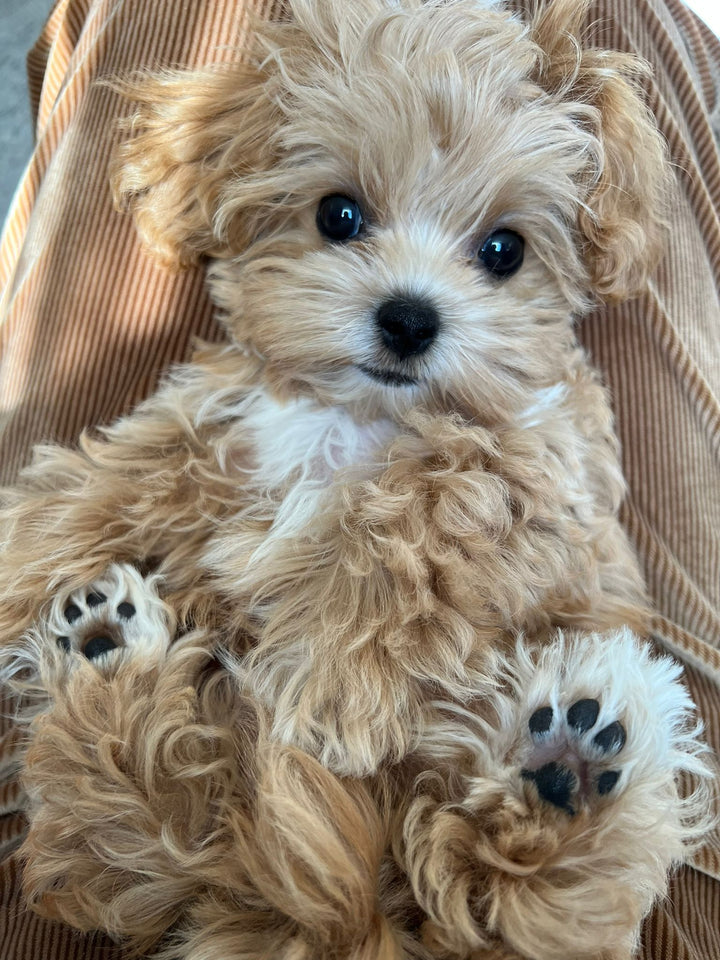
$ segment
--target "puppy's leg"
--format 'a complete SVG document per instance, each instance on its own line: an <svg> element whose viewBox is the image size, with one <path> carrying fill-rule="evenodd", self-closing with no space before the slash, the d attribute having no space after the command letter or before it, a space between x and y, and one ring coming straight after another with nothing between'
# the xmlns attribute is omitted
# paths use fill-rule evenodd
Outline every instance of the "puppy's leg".
<svg viewBox="0 0 720 960"><path fill-rule="evenodd" d="M387 838L386 817L364 784L344 783L305 754L267 741L263 719L242 691L242 664L222 666L209 653L209 638L198 632L173 640L173 614L157 594L155 578L144 578L128 565L115 565L88 587L55 597L46 617L15 652L17 687L36 691L38 700L30 728L24 779L29 798L30 831L23 847L25 895L35 910L84 930L103 928L140 952L161 948L181 960L200 960L211 955L226 959L276 956L321 960L342 955L351 960L397 960L404 955L402 919L388 919L378 905L379 872Z"/></svg>
<svg viewBox="0 0 720 960"><path fill-rule="evenodd" d="M29 903L40 912L84 930L101 928L143 950L150 948L177 919L203 883L203 872L217 870L221 847L212 851L205 844L215 827L216 809L232 800L238 822L249 824L247 779L248 724L239 723L237 738L230 729L243 707L216 686L218 710L227 714L221 724L204 713L200 689L203 676L212 663L205 636L189 635L172 644L173 614L158 598L153 580L144 580L129 566L115 566L85 589L56 597L47 616L15 650L15 685L37 695L23 777L29 800L30 831L20 853L24 861L24 889Z"/></svg>
<svg viewBox="0 0 720 960"><path fill-rule="evenodd" d="M175 619L172 608L158 597L158 576L144 577L129 564L113 564L97 580L77 590L60 592L41 608L36 623L19 639L0 648L0 683L15 695L20 726L30 724L34 718L64 703L70 696L70 687L78 681L88 690L93 686L92 680L113 677L120 667L141 673L159 669L165 658L175 632ZM76 681L74 676L79 670L82 680Z"/></svg>
<svg viewBox="0 0 720 960"><path fill-rule="evenodd" d="M654 658L628 631L609 635L560 636L541 651L518 647L514 657L503 660L478 711L451 710L428 734L427 753L436 760L452 758L465 776L450 775L446 792L423 790L410 807L404 826L406 865L421 904L429 914L428 937L455 957L500 943L533 960L618 960L632 956L641 922L655 898L665 893L668 870L687 856L688 845L698 839L707 806L702 748L691 720L692 705L678 678L681 669L666 658ZM688 798L682 800L676 779L683 773L700 777L701 786Z"/></svg>

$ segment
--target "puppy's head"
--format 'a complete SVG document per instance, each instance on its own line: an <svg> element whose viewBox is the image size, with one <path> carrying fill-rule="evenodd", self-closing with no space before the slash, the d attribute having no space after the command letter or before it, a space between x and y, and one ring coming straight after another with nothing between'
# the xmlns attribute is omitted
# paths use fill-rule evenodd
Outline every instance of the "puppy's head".
<svg viewBox="0 0 720 960"><path fill-rule="evenodd" d="M276 388L314 394L324 402L343 403L365 415L392 414L418 402L488 413L527 402L528 393L556 382L572 350L571 315L586 308L591 297L622 298L637 292L658 257L666 173L662 143L635 86L642 67L622 54L582 49L578 39L588 0L551 0L525 23L498 4L480 0L292 0L292 18L259 28L254 62L147 78L127 90L139 105L132 123L134 136L121 148L115 174L116 193L132 205L142 235L167 260L183 264L209 254L213 295L222 308L230 335L259 353Z"/></svg>

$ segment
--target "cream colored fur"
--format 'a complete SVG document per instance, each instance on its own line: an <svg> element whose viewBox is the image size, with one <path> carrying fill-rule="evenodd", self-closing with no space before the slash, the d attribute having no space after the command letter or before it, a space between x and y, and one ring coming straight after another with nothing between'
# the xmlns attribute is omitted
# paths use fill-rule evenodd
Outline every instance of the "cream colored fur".
<svg viewBox="0 0 720 960"><path fill-rule="evenodd" d="M703 830L706 799L703 751L677 668L640 644L648 622L642 579L617 517L624 490L607 396L574 339L573 324L595 297L625 297L642 288L660 250L667 175L662 143L636 88L645 67L622 55L580 46L584 0L553 0L524 23L501 7L470 0L294 0L288 20L261 26L250 62L142 77L124 86L136 106L115 166L114 185L150 246L176 266L210 254L209 284L229 334L227 344L203 347L131 415L70 449L40 447L18 486L3 495L0 614L6 678L22 696L30 723L25 771L31 826L24 848L26 894L36 909L85 929L104 928L138 950L186 960L388 960L401 957L560 960L626 960L634 950L642 918ZM439 334L428 351L399 361L378 339L374 311L397 294L433 301L440 317ZM616 758L562 727L561 716L583 698L600 704L599 728L621 721L628 740ZM315 225L321 198L346 193L362 205L367 229L355 242L330 243ZM525 263L507 280L491 276L476 257L484 238L501 227L525 236ZM577 765L579 788L570 810L546 801L529 774L548 758ZM548 705L559 727L532 737L530 718ZM117 647L90 661L86 643L100 629ZM692 774L701 786L681 800L679 775ZM595 789L603 772L621 776L608 792ZM384 368L404 383L382 382L367 369ZM121 603L133 602L132 622L123 622Z"/></svg>

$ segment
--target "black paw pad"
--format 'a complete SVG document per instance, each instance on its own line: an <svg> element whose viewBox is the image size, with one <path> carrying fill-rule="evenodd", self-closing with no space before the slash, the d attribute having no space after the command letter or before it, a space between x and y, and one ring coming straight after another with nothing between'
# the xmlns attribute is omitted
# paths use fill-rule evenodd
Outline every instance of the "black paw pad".
<svg viewBox="0 0 720 960"><path fill-rule="evenodd" d="M104 603L107 599L105 595L99 592L92 592L86 596L87 605L92 608L96 607Z"/></svg>
<svg viewBox="0 0 720 960"><path fill-rule="evenodd" d="M605 771L598 777L597 784L597 791L599 795L604 796L611 792L617 783L620 777L620 771Z"/></svg>
<svg viewBox="0 0 720 960"><path fill-rule="evenodd" d="M82 611L76 604L70 603L64 610L64 616L67 622L71 624L82 616Z"/></svg>
<svg viewBox="0 0 720 960"><path fill-rule="evenodd" d="M567 721L570 727L579 734L585 733L593 727L597 721L600 710L600 706L598 701L594 699L584 699L578 701L569 708L567 714Z"/></svg>
<svg viewBox="0 0 720 960"><path fill-rule="evenodd" d="M612 754L620 753L626 742L626 733L624 728L620 722L616 721L603 728L593 739L593 743L605 753Z"/></svg>
<svg viewBox="0 0 720 960"><path fill-rule="evenodd" d="M69 637L65 636L59 636L56 638L56 642L59 648L65 652L70 652L70 642Z"/></svg>
<svg viewBox="0 0 720 960"><path fill-rule="evenodd" d="M91 660L96 658L112 650L116 649L117 645L113 639L107 636L96 636L88 640L84 647L83 652L86 657Z"/></svg>
<svg viewBox="0 0 720 960"><path fill-rule="evenodd" d="M552 707L546 706L535 711L531 716L528 724L531 735L535 737L543 735L549 731L552 725L554 716Z"/></svg>
<svg viewBox="0 0 720 960"><path fill-rule="evenodd" d="M541 799L571 814L574 813L570 800L576 785L576 778L571 770L553 760L534 771L522 770L521 774L524 779L533 781Z"/></svg>
<svg viewBox="0 0 720 960"><path fill-rule="evenodd" d="M136 608L132 603L125 601L118 604L117 612L120 617L124 619L130 619L134 617L136 613Z"/></svg>

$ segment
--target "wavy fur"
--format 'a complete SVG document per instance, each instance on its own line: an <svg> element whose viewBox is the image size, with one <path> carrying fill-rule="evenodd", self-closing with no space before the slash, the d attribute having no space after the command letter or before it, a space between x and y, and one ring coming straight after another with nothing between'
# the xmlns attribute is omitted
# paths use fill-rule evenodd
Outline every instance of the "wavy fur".
<svg viewBox="0 0 720 960"><path fill-rule="evenodd" d="M287 20L259 26L249 62L136 78L122 87L135 104L113 171L115 192L157 254L178 266L210 254L209 286L226 324L228 343L203 347L130 416L81 440L76 450L40 447L17 487L3 492L0 621L5 678L28 703L25 773L32 829L24 846L26 895L35 908L83 929L102 927L140 951L185 960L399 960L404 957L491 960L627 960L634 948L641 919L707 825L704 753L676 668L639 643L649 621L639 569L617 518L624 490L607 396L574 339L573 321L596 297L618 298L641 288L658 254L666 176L662 144L637 90L643 66L614 52L585 50L579 40L585 0L553 0L524 22L499 5L470 0L295 0ZM378 336L377 306L399 294L434 304L441 328L430 349L401 361ZM629 739L617 763L571 733L533 740L529 719L546 703L557 723L575 701L597 703L606 727L620 722ZM318 202L331 193L348 194L363 207L367 230L354 242L329 244L315 226ZM523 268L503 282L484 270L476 255L486 236L498 228L517 230L527 241ZM577 766L575 806L550 803L532 778L547 752ZM100 628L114 649L91 660L86 644ZM681 800L679 775L695 776L697 789ZM120 607L132 600L134 626L123 625ZM64 624L71 603L82 628Z"/></svg>

